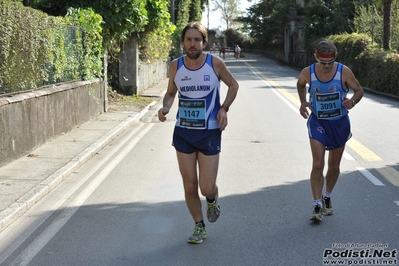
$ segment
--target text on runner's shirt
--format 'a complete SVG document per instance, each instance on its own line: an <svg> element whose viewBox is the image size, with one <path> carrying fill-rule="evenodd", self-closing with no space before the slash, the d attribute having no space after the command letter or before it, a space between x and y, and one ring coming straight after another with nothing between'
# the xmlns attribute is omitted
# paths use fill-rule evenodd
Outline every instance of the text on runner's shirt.
<svg viewBox="0 0 399 266"><path fill-rule="evenodd" d="M191 86L184 86L180 87L180 91L182 92L199 91L209 91L211 90L211 86L209 85L195 85Z"/></svg>

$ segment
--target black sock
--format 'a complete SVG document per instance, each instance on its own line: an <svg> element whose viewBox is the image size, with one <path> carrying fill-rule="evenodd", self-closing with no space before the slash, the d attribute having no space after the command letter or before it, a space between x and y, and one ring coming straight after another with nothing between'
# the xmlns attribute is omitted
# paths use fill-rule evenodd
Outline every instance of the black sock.
<svg viewBox="0 0 399 266"><path fill-rule="evenodd" d="M201 224L203 228L205 228L205 224L203 220L200 221L195 223L197 226L197 224Z"/></svg>
<svg viewBox="0 0 399 266"><path fill-rule="evenodd" d="M206 201L209 203L213 203L215 200L215 198L212 199L206 198Z"/></svg>

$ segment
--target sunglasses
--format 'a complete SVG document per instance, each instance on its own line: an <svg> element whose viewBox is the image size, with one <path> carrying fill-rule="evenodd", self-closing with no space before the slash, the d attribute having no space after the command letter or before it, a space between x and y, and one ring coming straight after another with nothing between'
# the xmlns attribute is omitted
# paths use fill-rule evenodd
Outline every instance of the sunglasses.
<svg viewBox="0 0 399 266"><path fill-rule="evenodd" d="M319 63L323 65L329 65L335 62L336 58L333 58L333 59L329 61L325 61L321 60L316 57L316 59L318 62Z"/></svg>

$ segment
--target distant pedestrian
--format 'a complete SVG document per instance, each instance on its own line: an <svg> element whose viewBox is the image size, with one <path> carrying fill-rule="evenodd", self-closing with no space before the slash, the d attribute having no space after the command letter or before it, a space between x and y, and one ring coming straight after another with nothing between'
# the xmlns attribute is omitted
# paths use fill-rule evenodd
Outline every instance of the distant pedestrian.
<svg viewBox="0 0 399 266"><path fill-rule="evenodd" d="M301 72L297 82L297 89L301 105L299 110L301 115L307 120L308 133L313 160L310 181L314 202L311 218L309 219L316 221L322 221L323 215L333 215L333 210L331 200L331 194L340 174L340 164L346 143L351 137L350 121L348 115L348 110L352 109L363 97L364 91L352 72L348 67L335 61L338 53L334 43L327 41L321 41L316 46L314 55L317 61L317 63L303 69ZM323 193L324 178L323 174L325 162L325 153L327 149L329 152L327 170L325 178L326 182L325 189ZM354 93L351 98L347 98L347 94L351 88ZM306 98L307 91L309 94L309 102ZM309 86L308 90L306 87L307 83ZM311 110L310 115L307 108Z"/></svg>
<svg viewBox="0 0 399 266"><path fill-rule="evenodd" d="M224 60L225 58L226 50L226 46L224 43L221 49L222 57Z"/></svg>
<svg viewBox="0 0 399 266"><path fill-rule="evenodd" d="M221 150L221 136L228 123L227 113L236 96L239 86L237 82L220 57L214 56L209 53L204 53L203 50L207 44L207 29L198 22L191 22L183 29L181 39L186 55L172 61L169 68L169 79L168 88L163 100L163 106L158 112L159 121L165 121L177 93L178 95L178 109L173 136L173 146L175 147L180 171L183 181L186 204L195 223L194 232L188 239L189 243L201 244L207 236L204 223L199 190L206 197L208 222L214 223L220 215L220 207L218 201L219 190L216 181L219 164L219 154ZM220 103L220 79L229 87L222 105Z"/></svg>
<svg viewBox="0 0 399 266"><path fill-rule="evenodd" d="M238 44L237 44L235 48L235 56L237 60L240 58L241 49Z"/></svg>

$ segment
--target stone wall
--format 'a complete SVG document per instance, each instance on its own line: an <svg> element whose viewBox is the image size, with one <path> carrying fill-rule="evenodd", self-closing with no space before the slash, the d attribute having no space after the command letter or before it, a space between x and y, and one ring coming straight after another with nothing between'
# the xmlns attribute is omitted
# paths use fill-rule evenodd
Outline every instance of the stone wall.
<svg viewBox="0 0 399 266"><path fill-rule="evenodd" d="M0 167L27 154L48 141L97 116L105 111L106 102L107 97L104 82L98 81L81 81L50 87L6 97L0 97Z"/></svg>
<svg viewBox="0 0 399 266"><path fill-rule="evenodd" d="M159 62L152 64L150 64L140 63L138 71L138 94L140 94L146 89L166 78L169 75L167 74L168 68L168 63L166 62L159 61Z"/></svg>
<svg viewBox="0 0 399 266"><path fill-rule="evenodd" d="M30 92L22 93L12 96L7 96L0 97L0 167L26 155L33 150L39 147L48 141L62 134L107 111L108 106L107 91L104 81L97 80L95 81L81 81L43 88ZM159 62L154 64L140 64L138 72L139 88L141 92L167 77L167 62Z"/></svg>

